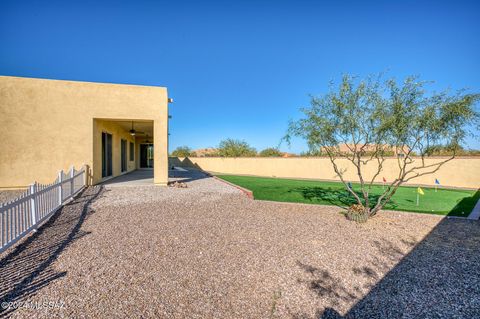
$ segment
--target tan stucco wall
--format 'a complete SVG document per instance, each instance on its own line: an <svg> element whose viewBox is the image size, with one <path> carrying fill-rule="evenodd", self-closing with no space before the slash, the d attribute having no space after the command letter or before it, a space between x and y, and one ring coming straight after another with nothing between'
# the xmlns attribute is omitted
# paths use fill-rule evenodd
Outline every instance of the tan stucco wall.
<svg viewBox="0 0 480 319"><path fill-rule="evenodd" d="M165 186L168 180L168 163L167 144L168 98L166 88L158 87L50 80L0 76L0 136L1 140L0 165L0 187L23 187L35 181L42 183L52 182L59 169L67 169L72 165L79 167L85 163L90 166L94 175L94 181L98 181L98 171L101 177L101 161L95 153L98 148L99 137L93 135L99 128L94 129L94 119L115 120L153 120L155 148L155 163L154 182ZM114 160L114 165L119 165L119 160ZM114 142L114 147L119 147L119 143Z"/></svg>
<svg viewBox="0 0 480 319"><path fill-rule="evenodd" d="M255 158L227 158L193 157L185 159L180 158L181 163L174 158L170 158L170 162L175 165L195 165L206 171L219 173L264 176L271 177L317 179L322 180L339 180L334 171L329 158L263 158L259 157ZM480 157L472 158L457 158L444 165L437 173L420 177L416 179L411 180L410 184L434 185L434 179L438 178L443 185L457 187L472 188L476 189L480 187ZM397 159L387 159L382 172L375 181L381 183L384 176L388 181L392 181L398 172ZM345 160L339 162L339 167L346 169L345 178L350 181L358 181L358 176L352 165ZM365 169L366 176L372 178L376 164L372 163L374 165L369 165ZM439 162L439 158L427 159L427 163Z"/></svg>

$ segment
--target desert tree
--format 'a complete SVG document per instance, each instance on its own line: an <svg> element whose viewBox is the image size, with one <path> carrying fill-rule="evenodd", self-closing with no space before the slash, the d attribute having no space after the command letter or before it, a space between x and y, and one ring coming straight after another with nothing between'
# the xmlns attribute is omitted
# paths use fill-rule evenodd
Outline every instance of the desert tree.
<svg viewBox="0 0 480 319"><path fill-rule="evenodd" d="M324 155L321 150L315 149L308 149L310 150L306 151L300 153L300 157L320 157Z"/></svg>
<svg viewBox="0 0 480 319"><path fill-rule="evenodd" d="M345 74L337 87L331 82L329 93L318 97L312 95L310 107L301 109L304 117L290 123L288 132L285 138L288 142L291 136L299 136L306 140L311 151L320 152L328 157L336 174L361 208L360 214L368 218L376 214L389 201L401 185L421 176L434 173L454 158L468 134L472 134L471 127L478 126L479 116L475 109L476 103L480 98L479 94L467 94L465 90L452 94L447 91L438 93L425 91L429 82L420 81L418 77L410 76L400 83L394 79L384 79L380 76L371 76L362 80ZM379 196L370 196L373 185L379 178L387 158L393 154L398 167L398 173L387 185ZM358 177L360 191L355 191L345 176L348 168L341 164L345 159ZM438 147L449 148L449 156L431 161L427 160ZM366 174L366 165L374 166L374 172Z"/></svg>
<svg viewBox="0 0 480 319"><path fill-rule="evenodd" d="M228 138L220 142L218 149L218 155L222 157L248 157L257 155L256 149L250 146L246 141Z"/></svg>
<svg viewBox="0 0 480 319"><path fill-rule="evenodd" d="M179 157L192 157L196 155L195 152L193 152L191 148L187 146L178 146L171 154L172 156Z"/></svg>
<svg viewBox="0 0 480 319"><path fill-rule="evenodd" d="M263 157L280 157L284 154L277 148L271 147L264 149L258 153L258 156Z"/></svg>

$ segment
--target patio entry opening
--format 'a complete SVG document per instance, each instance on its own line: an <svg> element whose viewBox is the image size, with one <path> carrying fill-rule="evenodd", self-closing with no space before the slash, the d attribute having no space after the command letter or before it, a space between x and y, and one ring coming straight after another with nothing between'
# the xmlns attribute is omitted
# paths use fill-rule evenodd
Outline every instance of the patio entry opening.
<svg viewBox="0 0 480 319"><path fill-rule="evenodd" d="M151 143L143 143L141 144L140 145L140 168L148 168L150 169L154 167L154 151L153 144Z"/></svg>
<svg viewBox="0 0 480 319"><path fill-rule="evenodd" d="M110 184L137 181L134 185L159 185L166 186L168 181L167 132L163 135L158 133L167 127L157 123L158 131L154 130L156 121L146 119L112 119L94 118L93 123L93 161L92 168L93 184L100 183ZM160 182L154 182L157 177Z"/></svg>

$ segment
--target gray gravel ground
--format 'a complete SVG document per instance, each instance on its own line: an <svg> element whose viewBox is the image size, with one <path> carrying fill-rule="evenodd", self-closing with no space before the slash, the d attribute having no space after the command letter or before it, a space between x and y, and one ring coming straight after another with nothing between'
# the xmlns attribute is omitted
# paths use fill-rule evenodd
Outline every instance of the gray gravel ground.
<svg viewBox="0 0 480 319"><path fill-rule="evenodd" d="M17 318L85 317L90 318L114 317L217 318L421 318L480 318L480 222L441 219L437 216L386 211L362 226L345 220L336 207L254 201L248 199L238 190L218 181L195 174L187 176L188 189L149 187L90 188L53 218L49 223L17 248L9 251L0 261L0 298L4 301L37 302L51 302L53 306L32 310L32 303L18 310L8 309L2 313Z"/></svg>

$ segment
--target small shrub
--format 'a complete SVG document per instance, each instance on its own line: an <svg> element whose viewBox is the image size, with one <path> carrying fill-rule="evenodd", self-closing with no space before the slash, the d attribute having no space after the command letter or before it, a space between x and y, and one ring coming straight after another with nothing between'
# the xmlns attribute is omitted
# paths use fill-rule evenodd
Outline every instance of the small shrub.
<svg viewBox="0 0 480 319"><path fill-rule="evenodd" d="M358 223L364 223L368 220L369 216L369 215L365 210L364 206L363 206L359 204L352 204L348 209L346 213L347 220L348 219L354 221Z"/></svg>
<svg viewBox="0 0 480 319"><path fill-rule="evenodd" d="M284 154L281 152L276 148L267 148L263 150L258 154L258 156L263 157L280 157Z"/></svg>
<svg viewBox="0 0 480 319"><path fill-rule="evenodd" d="M257 155L255 148L251 147L247 142L240 140L231 139L227 139L220 142L218 149L218 155L222 157L252 157Z"/></svg>
<svg viewBox="0 0 480 319"><path fill-rule="evenodd" d="M181 147L177 147L171 154L171 156L180 157L190 157L195 156L195 152L194 152L187 146L179 146Z"/></svg>

